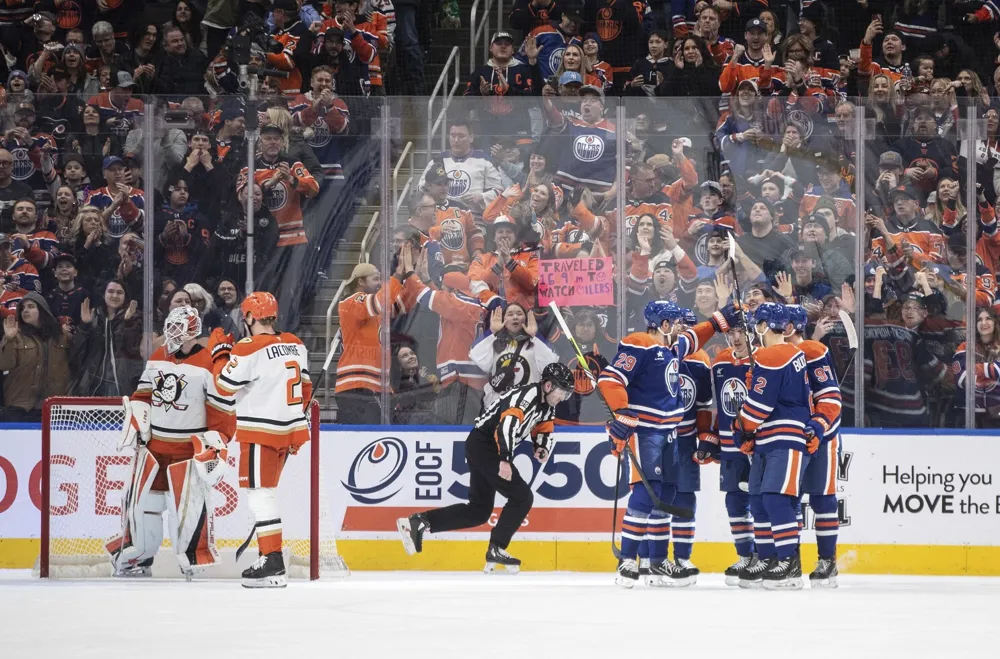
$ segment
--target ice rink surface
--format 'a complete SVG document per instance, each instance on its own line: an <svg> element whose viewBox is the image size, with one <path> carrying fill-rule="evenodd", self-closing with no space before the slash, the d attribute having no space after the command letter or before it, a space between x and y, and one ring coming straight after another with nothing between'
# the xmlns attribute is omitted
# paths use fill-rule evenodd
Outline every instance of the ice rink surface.
<svg viewBox="0 0 1000 659"><path fill-rule="evenodd" d="M285 590L245 590L235 582L38 581L27 572L0 572L0 657L7 659L115 658L308 659L315 657L432 659L501 657L505 659L653 657L769 657L910 659L916 657L1000 657L996 640L1000 579L970 578L842 576L840 589L779 593L726 588L721 575L701 575L697 586L678 590L637 587L629 592L612 585L613 575L526 572L516 576L473 573L356 573L345 581L293 582Z"/></svg>

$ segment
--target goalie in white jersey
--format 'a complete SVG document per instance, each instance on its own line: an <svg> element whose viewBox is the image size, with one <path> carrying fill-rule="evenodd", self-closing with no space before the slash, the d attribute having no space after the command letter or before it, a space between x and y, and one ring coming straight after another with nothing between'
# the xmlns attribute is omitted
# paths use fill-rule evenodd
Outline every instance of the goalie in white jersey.
<svg viewBox="0 0 1000 659"><path fill-rule="evenodd" d="M236 395L236 441L240 442L239 486L247 489L247 500L255 521L251 537L256 534L260 556L254 564L242 573L243 585L251 588L282 587L287 584L282 551L282 529L276 494L276 490L285 461L310 439L305 409L311 398L312 387L309 376L307 350L294 334L275 332L274 325L278 311L278 303L270 293L254 292L242 302L241 308L248 336L233 346L230 360L216 378L217 387L224 395Z"/></svg>
<svg viewBox="0 0 1000 659"><path fill-rule="evenodd" d="M216 564L218 555L214 545L212 489L222 478L227 454L226 446L233 434L233 397L217 392L210 351L197 343L202 327L198 311L189 306L182 306L171 311L164 324L164 345L155 351L147 363L134 396L123 398L126 416L119 451L130 448L136 452L131 481L123 502L123 529L106 543L117 576L150 576L153 560L163 540L163 514L167 513L167 525L182 573L189 578L200 569Z"/></svg>

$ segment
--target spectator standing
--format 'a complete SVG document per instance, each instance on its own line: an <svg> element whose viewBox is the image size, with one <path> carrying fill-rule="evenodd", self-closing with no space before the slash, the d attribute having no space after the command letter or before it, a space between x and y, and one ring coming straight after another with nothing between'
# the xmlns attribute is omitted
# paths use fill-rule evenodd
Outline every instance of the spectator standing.
<svg viewBox="0 0 1000 659"><path fill-rule="evenodd" d="M56 285L46 293L45 298L50 308L60 325L67 325L74 329L81 323L81 310L83 301L90 298L90 292L77 283L78 272L75 259L72 254L62 253L56 259L54 269Z"/></svg>
<svg viewBox="0 0 1000 659"><path fill-rule="evenodd" d="M199 50L189 47L183 31L175 26L163 27L163 51L157 61L155 78L152 85L153 93L175 98L179 102L183 96L205 94L204 77L208 64L206 56Z"/></svg>
<svg viewBox="0 0 1000 659"><path fill-rule="evenodd" d="M510 217L502 215L496 218L492 224L494 251L481 253L474 258L468 272L471 282L470 291L482 299L482 294L487 291L499 295L501 299L518 304L524 309L530 309L535 306L539 266L537 251L532 246L520 247L516 245L516 225Z"/></svg>
<svg viewBox="0 0 1000 659"><path fill-rule="evenodd" d="M500 173L485 152L473 148L475 137L469 121L454 121L449 128L449 151L441 156L440 160L431 162L420 183L422 188L428 174L437 162L442 163L448 177L447 196L450 202L458 202L472 209L475 214L481 216L483 211L498 195L502 186Z"/></svg>
<svg viewBox="0 0 1000 659"><path fill-rule="evenodd" d="M4 148L0 148L0 226L8 226L11 221L15 202L21 199L33 197L33 190L26 184L13 178L14 157L11 152Z"/></svg>
<svg viewBox="0 0 1000 659"><path fill-rule="evenodd" d="M751 207L749 216L751 232L737 238L737 244L753 264L758 264L767 276L772 277L778 270L783 268L782 257L792 249L795 245L789 238L776 230L772 207L766 202L758 200Z"/></svg>
<svg viewBox="0 0 1000 659"><path fill-rule="evenodd" d="M334 90L334 71L328 66L319 66L312 69L310 80L310 92L296 96L289 107L294 125L311 130L311 135L304 138L312 150L321 167L322 180L321 188L325 188L335 181L344 181L342 161L347 147L345 137L349 129L349 111L344 101L339 98Z"/></svg>
<svg viewBox="0 0 1000 659"><path fill-rule="evenodd" d="M420 0L394 0L397 27L395 39L399 69L403 74L400 89L402 93L417 96L425 95L423 49L421 45L418 27L418 18L422 13Z"/></svg>
<svg viewBox="0 0 1000 659"><path fill-rule="evenodd" d="M493 135L509 136L527 135L529 128L524 105L518 102L509 101L507 97L519 97L533 95L541 82L533 78L532 67L514 59L513 37L507 32L501 31L492 36L490 48L490 59L482 66L471 73L464 92L465 96L481 96L486 98L485 108Z"/></svg>
<svg viewBox="0 0 1000 659"><path fill-rule="evenodd" d="M3 383L4 395L3 420L9 422L40 421L44 402L50 396L67 395L70 379L69 351L72 328L68 325L60 325L42 296L35 292L30 292L18 303L16 315L4 317L4 335L0 345L0 369L5 372Z"/></svg>
<svg viewBox="0 0 1000 659"><path fill-rule="evenodd" d="M89 396L123 396L135 391L144 365L139 349L142 332L142 318L136 301L128 299L125 287L117 281L110 281L105 287L100 304L93 309L89 299L84 301L81 307L81 323L74 335L70 355L71 362L78 368L71 389L74 395Z"/></svg>
<svg viewBox="0 0 1000 659"><path fill-rule="evenodd" d="M82 287L90 291L98 290L115 275L118 264L118 259L115 248L112 244L103 223L100 210L91 206L82 206L70 227L67 239L60 247L60 252L74 257L79 274L77 279Z"/></svg>
<svg viewBox="0 0 1000 659"><path fill-rule="evenodd" d="M579 30L582 23L579 7L571 5L564 5L558 22L553 20L532 30L526 38L519 53L527 58L529 46L533 52L537 47L537 61L539 69L539 78L546 82L555 74L561 64L563 52L567 46L572 44L581 45Z"/></svg>
<svg viewBox="0 0 1000 659"><path fill-rule="evenodd" d="M623 78L637 60L644 57L646 53L648 36L655 28L652 11L644 0L638 0L628 3L623 3L616 0L598 0L585 4L585 24L594 25L602 43L603 55L610 65L614 73L621 73Z"/></svg>
<svg viewBox="0 0 1000 659"><path fill-rule="evenodd" d="M656 96L718 97L720 72L704 40L694 35L682 38L680 47L674 57L673 64L664 76L663 82L656 89Z"/></svg>
<svg viewBox="0 0 1000 659"><path fill-rule="evenodd" d="M369 96L371 89L371 81L368 64L363 61L352 47L348 47L344 30L339 27L328 27L323 34L316 38L311 53L299 57L300 66L304 76L318 66L327 66L332 70L334 82L332 88L338 95L349 99Z"/></svg>
<svg viewBox="0 0 1000 659"><path fill-rule="evenodd" d="M278 53L267 53L266 58L268 66L288 72L288 77L280 80L279 87L284 94L298 94L303 84L301 72L296 65L300 46L303 54L308 53L311 47L312 35L307 26L299 18L299 9L296 0L276 0L272 5L272 13L275 29L273 36L284 48Z"/></svg>
<svg viewBox="0 0 1000 659"><path fill-rule="evenodd" d="M96 75L99 67L103 65L110 67L112 72L122 69L130 51L124 40L117 40L114 27L104 19L95 23L92 28L93 45L87 49L86 63L88 71Z"/></svg>
<svg viewBox="0 0 1000 659"><path fill-rule="evenodd" d="M582 47L584 52L586 61L594 73L601 81L605 92L607 93L612 91L614 84L614 74L611 66L608 62L601 60L602 50L602 43L600 38L596 32L589 32L584 37Z"/></svg>
<svg viewBox="0 0 1000 659"><path fill-rule="evenodd" d="M136 25L131 36L131 52L124 62L127 71L130 71L136 84L136 92L140 94L147 94L152 90L152 86L156 73L156 67L155 63L160 51L160 29L157 25L147 22L141 22Z"/></svg>
<svg viewBox="0 0 1000 659"><path fill-rule="evenodd" d="M101 209L103 225L107 228L108 236L114 240L121 238L124 233L133 228L141 229L145 204L143 191L125 183L125 167L123 159L114 156L104 157L103 168L103 175L106 185L90 193L84 203Z"/></svg>
<svg viewBox="0 0 1000 659"><path fill-rule="evenodd" d="M561 17L562 8L553 0L515 0L513 7L509 16L509 23L512 28L526 34L537 28L548 24L552 21L559 22Z"/></svg>

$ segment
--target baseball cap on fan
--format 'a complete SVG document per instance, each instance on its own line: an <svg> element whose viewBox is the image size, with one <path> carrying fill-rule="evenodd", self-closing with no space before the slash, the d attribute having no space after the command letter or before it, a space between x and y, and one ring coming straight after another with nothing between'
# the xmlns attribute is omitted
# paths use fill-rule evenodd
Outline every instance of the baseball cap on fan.
<svg viewBox="0 0 1000 659"><path fill-rule="evenodd" d="M116 87L121 88L131 88L137 86L131 74L126 71L118 71L116 75Z"/></svg>
<svg viewBox="0 0 1000 659"><path fill-rule="evenodd" d="M767 33L767 27L759 18L755 18L747 22L745 30L746 32L750 32L752 30L759 30Z"/></svg>
<svg viewBox="0 0 1000 659"><path fill-rule="evenodd" d="M509 32L505 31L498 31L492 38L490 44L491 42L491 46L499 41L507 40L512 46L514 42L513 36Z"/></svg>

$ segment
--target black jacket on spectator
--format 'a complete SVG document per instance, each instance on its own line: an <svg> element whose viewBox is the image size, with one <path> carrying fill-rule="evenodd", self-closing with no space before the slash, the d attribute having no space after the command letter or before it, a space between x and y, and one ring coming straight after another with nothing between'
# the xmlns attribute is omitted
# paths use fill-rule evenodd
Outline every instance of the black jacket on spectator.
<svg viewBox="0 0 1000 659"><path fill-rule="evenodd" d="M223 211L220 220L211 237L210 250L211 257L206 265L205 276L210 288L214 290L218 281L225 277L241 284L246 281L246 232L242 227L245 220L245 214L240 206L234 204ZM275 254L278 237L278 223L263 204L255 213L254 250L254 272L262 272L268 257Z"/></svg>
<svg viewBox="0 0 1000 659"><path fill-rule="evenodd" d="M83 128L81 116L84 103L82 98L72 93L65 96L40 95L37 99L38 126L40 130L53 136L61 150L64 149L69 134L82 132Z"/></svg>
<svg viewBox="0 0 1000 659"><path fill-rule="evenodd" d="M124 309L113 318L108 318L106 309L102 304L94 312L94 318L91 324L78 326L71 347L70 360L77 370L71 390L75 395L90 396L116 396L129 395L135 391L144 366L144 361L139 350L142 334L142 314L138 313L128 320L124 319Z"/></svg>
<svg viewBox="0 0 1000 659"><path fill-rule="evenodd" d="M560 23L562 15L561 5L552 0L548 6L543 8L534 6L533 0L515 0L514 4L509 16L509 24L512 29L524 32L525 37L534 28L549 24L550 20Z"/></svg>
<svg viewBox="0 0 1000 659"><path fill-rule="evenodd" d="M114 277L120 259L115 248L106 242L100 242L85 248L85 236L81 233L75 244L64 244L60 245L60 251L74 256L78 273L76 284L90 291L103 290L105 284Z"/></svg>
<svg viewBox="0 0 1000 659"><path fill-rule="evenodd" d="M189 48L183 56L179 57L166 53L162 53L156 62L156 78L152 86L153 93L157 94L177 96L202 95L206 94L204 75L209 62L205 55L201 51Z"/></svg>
<svg viewBox="0 0 1000 659"><path fill-rule="evenodd" d="M103 174L103 160L105 156L103 150L105 142L110 139L110 148L109 155L123 156L123 149L121 139L109 132L102 132L92 135L83 132L79 132L68 137L66 141L67 151L79 153L82 157L84 162L84 168L91 183L91 190L95 190L105 185Z"/></svg>
<svg viewBox="0 0 1000 659"><path fill-rule="evenodd" d="M664 82L656 88L656 96L719 97L719 80L720 72L718 68L704 65L696 67L686 65L680 69L673 65L669 65L664 75Z"/></svg>
<svg viewBox="0 0 1000 659"><path fill-rule="evenodd" d="M83 301L91 296L89 291L78 285L68 291L64 291L57 286L45 294L45 298L48 303L53 314L61 325L68 323L75 328L81 324L80 311Z"/></svg>
<svg viewBox="0 0 1000 659"><path fill-rule="evenodd" d="M17 200L25 198L33 198L33 191L27 184L12 179L7 187L0 187L0 231L12 227L12 218L13 208Z"/></svg>
<svg viewBox="0 0 1000 659"><path fill-rule="evenodd" d="M766 236L759 238L750 233L745 234L737 239L737 243L746 256L754 263L758 265L769 279L773 279L776 272L787 268L783 261L783 257L787 252L795 247L795 243L787 236L772 228Z"/></svg>

